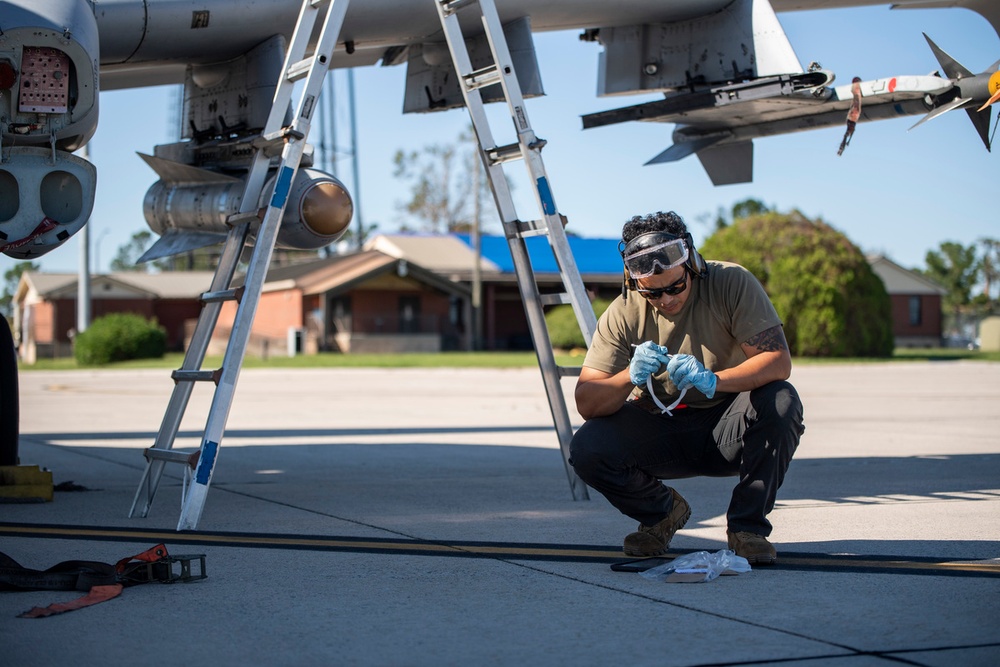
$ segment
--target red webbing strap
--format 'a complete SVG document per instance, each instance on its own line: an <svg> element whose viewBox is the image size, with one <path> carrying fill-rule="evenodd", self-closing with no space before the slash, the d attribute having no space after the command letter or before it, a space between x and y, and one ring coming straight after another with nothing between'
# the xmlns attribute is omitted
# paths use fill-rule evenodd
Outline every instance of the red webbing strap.
<svg viewBox="0 0 1000 667"><path fill-rule="evenodd" d="M107 585L98 585L91 587L89 593L83 597L64 603L54 603L44 607L35 607L30 610L19 615L18 618L42 618L90 606L117 597L123 589L122 583ZM164 544L160 544L139 554L119 560L114 567L117 575L126 575L133 560L150 563L156 562L168 556L167 550Z"/></svg>
<svg viewBox="0 0 1000 667"><path fill-rule="evenodd" d="M45 607L35 607L30 610L18 615L19 618L41 618L74 610L100 603L118 596L124 587L120 584L93 586L86 596L64 603L53 603Z"/></svg>
<svg viewBox="0 0 1000 667"><path fill-rule="evenodd" d="M124 573L127 567L131 561L136 560L144 562L156 562L168 556L167 550L164 544L159 544L139 554L119 560L115 566L116 573L120 575Z"/></svg>

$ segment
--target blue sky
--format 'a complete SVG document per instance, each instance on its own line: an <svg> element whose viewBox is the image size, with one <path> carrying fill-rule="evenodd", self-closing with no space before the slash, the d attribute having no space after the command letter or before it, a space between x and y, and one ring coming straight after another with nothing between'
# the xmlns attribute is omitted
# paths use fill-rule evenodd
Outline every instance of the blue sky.
<svg viewBox="0 0 1000 667"><path fill-rule="evenodd" d="M859 125L850 146L840 158L835 154L844 131L840 127L755 140L755 182L714 188L695 157L671 164L646 167L642 164L671 144L672 125L639 122L582 131L581 115L658 97L598 98L595 93L599 44L579 42L576 31L535 35L546 97L529 100L526 106L536 135L549 141L542 154L558 208L575 232L584 237L615 237L628 217L658 210L675 210L688 221L697 243L711 233L707 219L751 196L784 211L797 208L809 217L819 217L843 232L865 252L880 252L907 267L923 267L926 252L946 240L970 244L983 237L1000 237L1000 213L997 202L1000 156L988 153L963 110L952 112L908 132L918 116ZM939 67L921 34L925 32L943 49L973 72L982 72L1000 58L1000 38L982 17L964 9L891 11L885 7L787 13L778 15L803 66L814 60L836 73L838 86L859 75L864 80L897 75L930 73ZM118 248L145 227L141 199L156 177L136 154L176 140L171 124L176 117L177 87L163 87L101 93L100 126L89 150L98 170L98 194L90 225L92 259L105 271ZM464 109L424 115L401 114L404 67L357 69L355 74L360 182L354 185L347 157L338 162L339 174L358 198L365 224L378 223L380 231L395 231L403 217L399 206L408 196L408 183L393 177L393 154L399 149L410 151L436 144L454 143L469 121ZM38 261L46 271L78 271L79 235ZM339 105L338 136L347 139L346 96ZM522 217L535 217L535 211L518 203ZM346 74L337 72L337 91L343 91ZM527 196L527 188L515 188L518 197ZM494 127L500 142L501 120Z"/></svg>

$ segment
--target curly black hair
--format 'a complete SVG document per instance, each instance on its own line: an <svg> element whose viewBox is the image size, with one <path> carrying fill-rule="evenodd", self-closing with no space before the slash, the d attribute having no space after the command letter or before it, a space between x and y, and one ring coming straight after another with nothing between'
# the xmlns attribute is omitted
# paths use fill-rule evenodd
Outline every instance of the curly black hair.
<svg viewBox="0 0 1000 667"><path fill-rule="evenodd" d="M626 222L622 231L622 241L626 244L635 238L643 234L653 232L666 232L681 237L687 233L687 227L679 215L672 211L667 213L661 212L652 213L644 216L635 216Z"/></svg>

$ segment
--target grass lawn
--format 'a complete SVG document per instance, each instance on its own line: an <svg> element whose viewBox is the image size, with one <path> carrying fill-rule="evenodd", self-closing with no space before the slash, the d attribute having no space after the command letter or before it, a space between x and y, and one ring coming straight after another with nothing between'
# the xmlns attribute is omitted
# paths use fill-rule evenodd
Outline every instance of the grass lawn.
<svg viewBox="0 0 1000 667"><path fill-rule="evenodd" d="M537 367L536 354L529 352L459 352L392 354L357 354L321 353L316 355L291 357L274 356L265 360L258 357L246 357L243 368L321 368L344 367L396 368L405 367L502 368ZM1000 361L1000 352L983 352L954 348L932 348L928 349L897 349L892 357L887 359L851 358L845 359L796 357L795 364L816 364L958 360L966 359L971 360ZM176 369L181 367L184 358L180 353L171 353L160 359L148 359L114 363L98 368L111 369L159 368ZM33 365L21 364L20 371L47 370L69 370L82 368L71 358L58 359L42 359ZM558 353L555 361L561 366L580 366L584 357L580 354ZM222 364L222 357L206 357L203 368L219 368Z"/></svg>

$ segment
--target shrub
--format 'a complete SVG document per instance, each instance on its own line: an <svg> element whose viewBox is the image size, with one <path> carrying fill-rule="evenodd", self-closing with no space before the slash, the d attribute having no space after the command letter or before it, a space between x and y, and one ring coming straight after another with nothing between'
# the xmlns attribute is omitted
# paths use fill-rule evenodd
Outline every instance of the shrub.
<svg viewBox="0 0 1000 667"><path fill-rule="evenodd" d="M584 348L586 345L572 306L568 305L561 305L553 308L546 313L545 318L551 344L553 348L562 349ZM604 299L596 299L592 304L595 314L599 318L612 302Z"/></svg>
<svg viewBox="0 0 1000 667"><path fill-rule="evenodd" d="M793 355L828 357L883 357L892 355L893 344L891 303L882 281L876 276L862 253L844 235L820 220L810 221L799 213L785 214L770 212L741 219L707 239L700 249L706 258L730 261L743 265L760 280L784 323L784 332Z"/></svg>
<svg viewBox="0 0 1000 667"><path fill-rule="evenodd" d="M134 313L115 313L97 319L83 332L76 336L74 346L74 356L79 365L102 365L118 361L162 357L166 350L166 331L154 320L148 320Z"/></svg>

